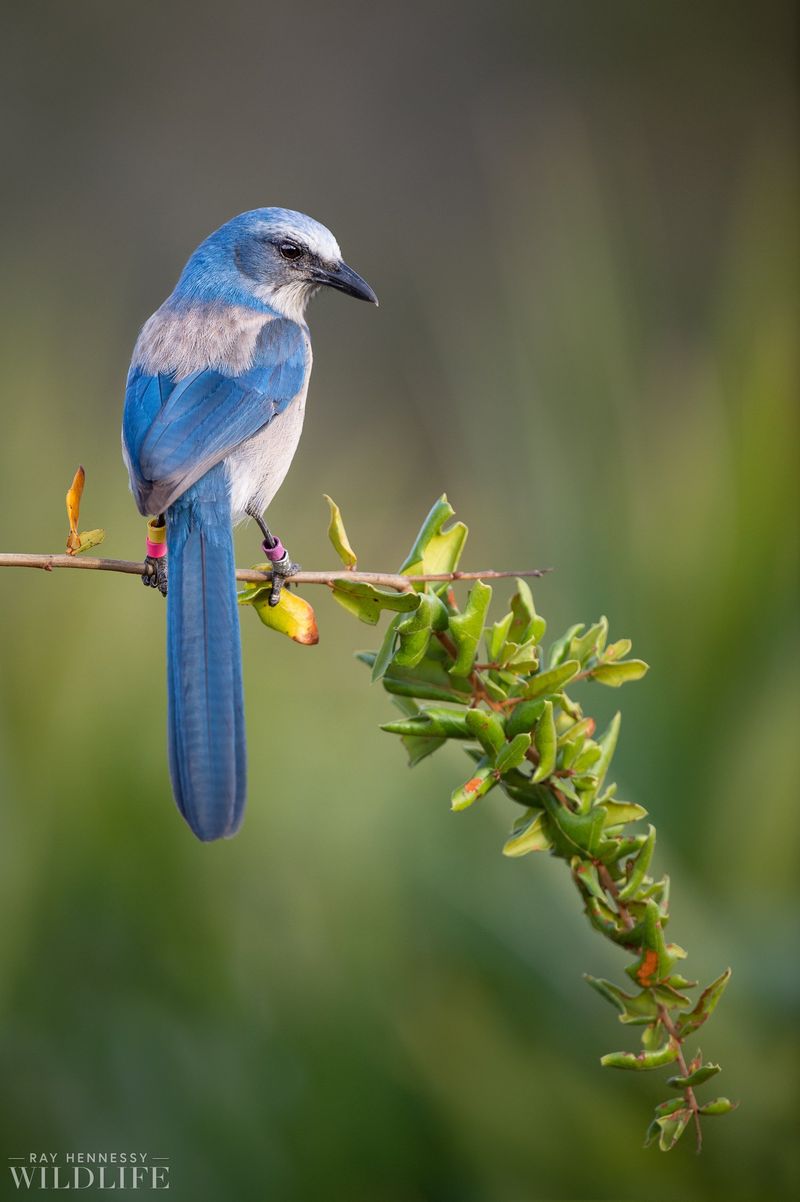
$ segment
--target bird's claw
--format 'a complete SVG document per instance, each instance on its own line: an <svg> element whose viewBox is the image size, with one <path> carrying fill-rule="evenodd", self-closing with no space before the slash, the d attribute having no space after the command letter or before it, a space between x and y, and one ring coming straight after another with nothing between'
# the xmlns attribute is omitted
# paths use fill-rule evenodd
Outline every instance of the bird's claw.
<svg viewBox="0 0 800 1202"><path fill-rule="evenodd" d="M284 585L288 579L300 570L300 564L292 562L288 554L285 550L283 556L272 564L272 586L268 602L270 607L278 606Z"/></svg>
<svg viewBox="0 0 800 1202"><path fill-rule="evenodd" d="M145 565L152 568L152 572L145 572L141 578L144 586L156 588L165 598L167 594L168 579L167 566L167 556L154 557L147 554L144 561Z"/></svg>

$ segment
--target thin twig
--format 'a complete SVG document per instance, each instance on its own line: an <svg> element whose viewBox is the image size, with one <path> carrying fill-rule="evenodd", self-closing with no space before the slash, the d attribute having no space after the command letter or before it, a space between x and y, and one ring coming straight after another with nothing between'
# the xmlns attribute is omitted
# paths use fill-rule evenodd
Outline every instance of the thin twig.
<svg viewBox="0 0 800 1202"><path fill-rule="evenodd" d="M299 572L290 579L293 584L311 584L332 586L334 581L341 579L404 591L408 589L409 584L500 579L519 577L541 577L552 569L527 569L519 571L485 571L406 575L399 573L367 572L353 571L343 568L313 572ZM0 553L0 567L26 567L50 571L58 568L108 571L140 576L153 574L152 567L141 562L55 554ZM271 580L271 573L248 569L236 569L236 579L248 583L257 583Z"/></svg>
<svg viewBox="0 0 800 1202"><path fill-rule="evenodd" d="M625 904L619 897L619 890L606 865L599 861L594 861L600 881L605 891L613 901L622 922L627 930L632 930L636 924L635 920Z"/></svg>
<svg viewBox="0 0 800 1202"><path fill-rule="evenodd" d="M663 1026L677 1047L677 1062L680 1070L681 1076L686 1077L690 1075L683 1051L682 1039L670 1016L666 1006L662 1004L658 1008L658 1014ZM699 1111L699 1106L693 1088L687 1085L684 1090L684 1096L693 1116L696 1132L696 1150L699 1154L702 1149L702 1128Z"/></svg>

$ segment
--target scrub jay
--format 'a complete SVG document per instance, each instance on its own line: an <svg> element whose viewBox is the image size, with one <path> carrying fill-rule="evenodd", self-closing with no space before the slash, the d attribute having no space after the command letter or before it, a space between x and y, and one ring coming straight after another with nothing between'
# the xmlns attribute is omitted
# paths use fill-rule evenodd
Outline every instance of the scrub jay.
<svg viewBox="0 0 800 1202"><path fill-rule="evenodd" d="M211 235L193 252L172 294L146 322L135 345L127 383L122 430L123 452L134 497L141 514L155 516L148 524L148 562L154 570L142 578L167 596L168 745L172 786L178 808L197 837L205 842L234 834L242 821L247 786L240 646L232 526L249 515L259 524L274 574L270 603L277 603L285 579L298 569L261 517L283 481L300 439L312 358L304 312L311 295L324 285L377 305L376 293L343 262L337 241L325 227L299 212L265 207L238 215Z"/></svg>

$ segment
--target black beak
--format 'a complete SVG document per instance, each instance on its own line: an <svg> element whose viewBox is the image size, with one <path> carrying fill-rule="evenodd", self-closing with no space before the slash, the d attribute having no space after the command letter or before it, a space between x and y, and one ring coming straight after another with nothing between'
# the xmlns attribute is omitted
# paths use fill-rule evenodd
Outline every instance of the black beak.
<svg viewBox="0 0 800 1202"><path fill-rule="evenodd" d="M344 263L340 263L337 267L331 270L322 270L316 277L317 282L341 291L353 297L378 305L378 299L375 293L368 283L354 271Z"/></svg>

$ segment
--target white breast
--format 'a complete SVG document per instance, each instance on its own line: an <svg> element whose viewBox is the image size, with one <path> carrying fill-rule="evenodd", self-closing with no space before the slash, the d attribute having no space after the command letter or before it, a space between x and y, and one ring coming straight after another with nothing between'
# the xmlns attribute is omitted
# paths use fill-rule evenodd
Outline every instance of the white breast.
<svg viewBox="0 0 800 1202"><path fill-rule="evenodd" d="M302 391L281 414L277 415L264 429L237 448L227 459L231 490L232 515L235 522L242 521L249 507L262 514L282 484L294 456L303 428L308 379L306 375L306 383Z"/></svg>

